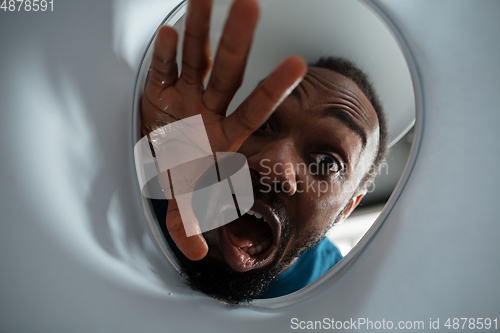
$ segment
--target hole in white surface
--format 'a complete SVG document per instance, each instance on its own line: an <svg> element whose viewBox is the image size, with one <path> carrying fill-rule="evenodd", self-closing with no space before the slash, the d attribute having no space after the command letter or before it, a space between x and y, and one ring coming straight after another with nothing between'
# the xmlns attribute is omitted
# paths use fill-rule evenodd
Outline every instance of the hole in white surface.
<svg viewBox="0 0 500 333"><path fill-rule="evenodd" d="M415 102L412 83L406 60L392 33L382 21L363 3L351 1L337 1L334 5L328 0L307 2L286 0L286 6L277 1L262 3L261 18L246 71L245 81L229 108L230 113L249 94L261 79L267 75L282 59L291 54L299 54L310 62L317 60L320 56L339 56L347 58L366 71L373 83L388 115L391 141L394 145L374 185L360 205L347 220L332 229L327 236L340 250L345 257L342 262L350 260L349 252L365 234L379 215L394 189L403 172L410 152L411 144L408 140L398 140L412 127L415 117ZM134 108L136 139L140 137L140 128L139 105L150 61L152 48L150 44L142 63L136 85ZM226 14L228 1L216 1L212 17L211 40L214 53ZM299 300L311 293L305 288L286 297L254 301L255 305L275 307ZM168 15L165 23L177 27L181 37L186 3L182 3ZM162 237L155 237L155 241L177 268L179 262ZM159 222L149 206L149 217L158 224L151 227L153 234L161 235L164 222ZM300 21L311 31L301 31ZM281 42L269 47L273 39ZM284 22L276 23L279 18L287 18ZM327 6L336 6L334 10L326 10ZM278 29L275 27L280 27L278 35L274 35ZM307 23L314 21L314 26ZM332 15L338 15L336 20Z"/></svg>

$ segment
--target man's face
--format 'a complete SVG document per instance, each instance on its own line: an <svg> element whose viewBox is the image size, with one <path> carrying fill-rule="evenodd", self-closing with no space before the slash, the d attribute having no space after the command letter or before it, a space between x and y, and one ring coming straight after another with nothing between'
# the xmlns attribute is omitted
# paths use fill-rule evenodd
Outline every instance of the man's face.
<svg viewBox="0 0 500 333"><path fill-rule="evenodd" d="M211 284L210 291L197 283L196 278L189 276L193 287L210 294L215 284L225 293L240 293L242 301L255 297L270 280L289 266L301 252L320 241L333 222L344 217L356 204L358 184L365 175L377 152L379 136L377 115L368 99L353 81L340 74L324 68L310 67L304 80L278 108L266 123L243 143L239 152L246 156L251 172L255 198L254 215L246 214L235 221L205 234L209 247L208 257L204 262L193 262L187 270L188 276L205 269L217 271L200 275L199 284ZM224 299L223 292L218 297ZM253 292L250 288L259 289Z"/></svg>

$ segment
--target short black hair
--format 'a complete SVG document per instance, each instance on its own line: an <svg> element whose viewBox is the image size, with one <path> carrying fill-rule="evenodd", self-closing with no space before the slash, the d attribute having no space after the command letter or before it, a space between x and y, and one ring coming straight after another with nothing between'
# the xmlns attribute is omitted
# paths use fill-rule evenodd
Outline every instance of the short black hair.
<svg viewBox="0 0 500 333"><path fill-rule="evenodd" d="M358 189L364 189L370 184L378 173L380 166L384 161L389 149L388 144L388 126L384 111L381 103L370 80L369 81L368 75L350 61L344 58L338 57L323 57L315 62L308 65L311 67L318 67L332 70L352 80L360 88L371 103L377 115L379 124L379 142L377 154L371 167L360 183Z"/></svg>

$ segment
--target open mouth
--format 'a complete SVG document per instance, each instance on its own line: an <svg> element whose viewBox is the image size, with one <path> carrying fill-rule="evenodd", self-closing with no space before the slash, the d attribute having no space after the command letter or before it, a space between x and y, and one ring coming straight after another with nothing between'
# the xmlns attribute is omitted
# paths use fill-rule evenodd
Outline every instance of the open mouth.
<svg viewBox="0 0 500 333"><path fill-rule="evenodd" d="M219 228L219 246L226 263L234 270L240 272L245 272L265 265L271 260L276 250L280 235L280 224L277 216L270 207L260 201L256 200L251 210L236 220Z"/></svg>

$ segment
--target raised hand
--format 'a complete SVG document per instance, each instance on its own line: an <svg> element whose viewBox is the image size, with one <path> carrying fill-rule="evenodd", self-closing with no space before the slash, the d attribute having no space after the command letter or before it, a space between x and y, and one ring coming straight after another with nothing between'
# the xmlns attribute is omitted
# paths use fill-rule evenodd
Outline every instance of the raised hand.
<svg viewBox="0 0 500 333"><path fill-rule="evenodd" d="M234 95L241 85L254 32L259 14L259 8L256 0L235 0L231 8L212 67L212 63L209 38L210 16L212 0L190 0L188 6L182 56L182 69L179 77L176 59L178 36L173 28L166 26L160 28L155 43L149 78L142 100L142 131L145 135L158 128L172 122L198 114L202 115L212 151L217 152L235 152L248 137L265 122L275 109L300 81L306 73L307 67L301 58L292 56L284 60L252 93L230 116L226 117L226 111ZM189 260L200 260L208 253L208 246L202 235L186 236L178 208L174 200L170 200L166 218L167 227L172 238L180 250ZM204 83L211 68L213 72L205 89Z"/></svg>

